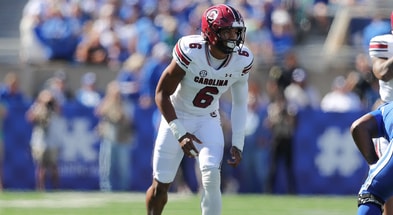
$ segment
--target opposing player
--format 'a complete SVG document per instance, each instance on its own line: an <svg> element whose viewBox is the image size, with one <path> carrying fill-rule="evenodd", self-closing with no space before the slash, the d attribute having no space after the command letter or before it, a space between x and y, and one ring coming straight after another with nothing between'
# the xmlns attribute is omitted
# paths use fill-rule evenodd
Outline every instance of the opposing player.
<svg viewBox="0 0 393 215"><path fill-rule="evenodd" d="M370 166L370 169L368 175L359 192L358 201L358 215L379 215L383 213L384 204L393 194L393 158L393 144L388 144L388 146L381 157L378 156L374 148L373 138L385 137L390 143L393 138L393 131L391 128L393 124L393 102L389 103L386 103L375 110L364 115L354 122L351 127L351 133L356 144L362 154Z"/></svg>
<svg viewBox="0 0 393 215"><path fill-rule="evenodd" d="M373 37L370 42L369 49L369 54L371 58L372 62L372 71L375 76L379 81L379 85L380 103L382 104L388 102L393 101L393 34L388 34L384 34ZM375 148L378 156L382 156L389 143L384 137L374 139ZM385 215L393 215L393 198L386 202L385 206ZM393 11L391 14L391 21L392 33L393 33Z"/></svg>
<svg viewBox="0 0 393 215"><path fill-rule="evenodd" d="M224 140L220 119L219 108L219 99L224 92L230 89L232 97L232 109L231 113L232 129L232 146L230 150L232 158L226 163L234 167L238 166L242 158L247 107L248 82L249 72L253 63L253 55L244 44L246 28L241 14L231 6L219 3L205 10L202 17L202 35L192 35L183 37L178 41L173 50L173 60L163 73L157 86L155 100L162 115L165 120L161 120L153 154L153 181L146 193L146 200L147 214L152 215L161 214L168 199L168 190L175 177L180 161L184 155L197 159L201 176L202 187L201 194L201 209L203 215L221 215L222 204L220 186L220 168L223 156Z"/></svg>

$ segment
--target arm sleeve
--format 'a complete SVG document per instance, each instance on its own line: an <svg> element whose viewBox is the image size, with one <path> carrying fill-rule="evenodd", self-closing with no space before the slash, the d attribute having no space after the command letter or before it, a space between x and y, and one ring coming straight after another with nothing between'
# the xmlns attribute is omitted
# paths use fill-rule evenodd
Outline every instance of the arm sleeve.
<svg viewBox="0 0 393 215"><path fill-rule="evenodd" d="M370 57L383 58L389 58L393 56L393 37L390 35L379 35L372 38L369 44L369 55Z"/></svg>
<svg viewBox="0 0 393 215"><path fill-rule="evenodd" d="M243 150L245 133L246 118L247 112L248 90L248 84L247 79L242 79L234 84L231 88L232 100L231 120L232 128L232 146L236 146L238 149Z"/></svg>

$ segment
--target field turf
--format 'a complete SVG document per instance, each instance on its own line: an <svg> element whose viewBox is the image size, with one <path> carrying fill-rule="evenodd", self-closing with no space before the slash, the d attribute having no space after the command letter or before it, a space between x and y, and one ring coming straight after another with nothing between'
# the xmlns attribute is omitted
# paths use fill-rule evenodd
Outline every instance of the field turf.
<svg viewBox="0 0 393 215"><path fill-rule="evenodd" d="M112 215L141 215L146 214L144 201L145 197L144 193L111 193L89 192L17 192L4 191L0 193L0 215ZM257 215L261 214L278 215L333 215L356 214L356 196L300 196L278 195L265 195L259 194L249 195L223 194L223 215ZM169 200L163 215L200 215L199 202L199 195L170 193Z"/></svg>

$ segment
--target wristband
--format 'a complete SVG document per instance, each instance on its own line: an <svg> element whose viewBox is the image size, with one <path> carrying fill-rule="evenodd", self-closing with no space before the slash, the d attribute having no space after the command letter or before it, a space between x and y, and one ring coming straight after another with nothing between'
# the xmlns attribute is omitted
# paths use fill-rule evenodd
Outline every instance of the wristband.
<svg viewBox="0 0 393 215"><path fill-rule="evenodd" d="M168 124L175 138L178 140L186 134L186 131L184 127L178 119L174 119L176 120L173 120Z"/></svg>
<svg viewBox="0 0 393 215"><path fill-rule="evenodd" d="M232 146L236 146L240 151L243 151L244 143L244 134L241 132L233 132L232 137Z"/></svg>

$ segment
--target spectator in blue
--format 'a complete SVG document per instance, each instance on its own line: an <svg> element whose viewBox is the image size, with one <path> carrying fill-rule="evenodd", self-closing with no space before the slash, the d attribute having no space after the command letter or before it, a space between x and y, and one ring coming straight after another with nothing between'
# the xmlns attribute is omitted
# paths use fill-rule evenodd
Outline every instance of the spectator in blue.
<svg viewBox="0 0 393 215"><path fill-rule="evenodd" d="M120 83L120 89L123 96L127 97L127 99L134 103L138 103L140 92L140 79L142 71L142 68L146 59L146 56L142 54L138 53L134 53L125 61L117 76L117 79Z"/></svg>
<svg viewBox="0 0 393 215"><path fill-rule="evenodd" d="M76 95L76 100L81 104L86 107L91 108L95 108L99 103L100 102L103 95L102 94L96 87L96 74L92 72L87 72L89 73L84 74L81 79L81 87L77 90Z"/></svg>
<svg viewBox="0 0 393 215"><path fill-rule="evenodd" d="M72 1L68 4L70 4L70 8L69 13L67 16L68 17L71 28L72 29L76 32L80 33L80 35L83 31L84 26L88 24L88 22L91 22L93 18L92 18L90 14L86 13L81 6L82 5L78 2L74 2Z"/></svg>
<svg viewBox="0 0 393 215"><path fill-rule="evenodd" d="M264 14L262 18L263 18L263 25L267 27L270 31L272 28L272 14L275 9L275 7L274 2L270 1L265 1L263 4L263 14Z"/></svg>
<svg viewBox="0 0 393 215"><path fill-rule="evenodd" d="M276 8L273 12L271 16L272 22L272 28L271 28L273 47L274 53L276 57L276 62L280 62L281 59L283 59L286 53L292 50L295 44L295 35L293 23L290 16L289 12L283 8Z"/></svg>
<svg viewBox="0 0 393 215"><path fill-rule="evenodd" d="M4 82L2 86L0 86L0 101L6 105L7 106L12 105L16 105L27 104L27 102L29 102L20 88L20 80L18 74L15 72L8 72L4 78Z"/></svg>
<svg viewBox="0 0 393 215"><path fill-rule="evenodd" d="M375 36L385 34L390 34L392 30L391 26L389 21L385 20L378 14L376 14L372 19L368 25L364 28L363 33L363 47L364 53L368 53L369 49L370 40Z"/></svg>
<svg viewBox="0 0 393 215"><path fill-rule="evenodd" d="M150 63L145 64L142 69L141 80L141 100L140 98L141 105L147 107L151 105L155 105L154 99L155 95L155 89L158 83L160 77L162 73L172 58L170 54L170 48L167 44L163 42L158 42L160 43L155 44L152 50L152 55L148 57L146 61Z"/></svg>
<svg viewBox="0 0 393 215"><path fill-rule="evenodd" d="M136 52L146 55L149 55L155 43L159 42L159 36L158 32L157 27L156 28L152 19L153 18L153 14L146 14L146 16L144 16L140 17L136 23L138 39L137 40Z"/></svg>
<svg viewBox="0 0 393 215"><path fill-rule="evenodd" d="M69 18L63 15L61 10L58 6L54 5L49 8L47 12L47 16L34 28L36 35L40 42L44 45L48 61L49 60L61 60L72 61L76 47L80 38L80 29L74 29L75 25L73 25Z"/></svg>
<svg viewBox="0 0 393 215"><path fill-rule="evenodd" d="M129 56L137 52L137 48L136 48L138 41L138 31L136 23L139 19L141 15L141 13L140 9L138 5L123 4L123 5L120 10L120 17L121 19L124 23L124 25L119 28L117 32L121 45L123 48L127 49L128 54Z"/></svg>
<svg viewBox="0 0 393 215"><path fill-rule="evenodd" d="M191 1L177 0L176 0L172 2L172 15L176 18L178 22L177 29L180 35L197 34L201 33L200 32L200 14L202 14L204 10L211 6L211 4L207 1L203 1L196 3L193 0L191 4ZM161 5L159 9L163 8Z"/></svg>

